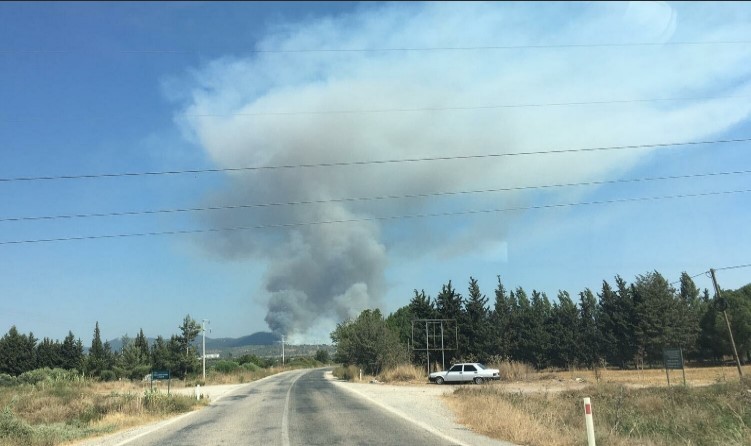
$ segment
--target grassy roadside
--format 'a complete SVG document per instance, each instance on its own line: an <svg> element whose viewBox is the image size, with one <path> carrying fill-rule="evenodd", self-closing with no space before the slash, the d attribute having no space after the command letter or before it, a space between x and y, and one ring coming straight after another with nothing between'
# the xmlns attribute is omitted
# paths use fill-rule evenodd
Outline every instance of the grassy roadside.
<svg viewBox="0 0 751 446"><path fill-rule="evenodd" d="M193 398L144 389L141 385L126 382L102 383L84 379L67 370L35 370L32 378L28 376L18 382L0 387L0 446L19 446L54 445L107 433L189 411L207 403Z"/></svg>
<svg viewBox="0 0 751 446"><path fill-rule="evenodd" d="M479 433L498 439L529 446L583 446L587 444L583 408L583 397L590 397L592 401L597 444L621 446L632 445L655 446L682 445L751 446L751 378L740 382L734 367L707 367L686 369L686 387L680 371L671 372L671 387L667 387L665 369L629 370L600 370L596 373L590 370L538 371L523 364L510 362L492 365L500 369L502 381L481 385L454 385L454 393L444 398L456 415L456 421ZM376 381L398 385L427 385L426 370L404 365L383 372L377 376L363 376L362 383ZM336 367L333 374L341 379L358 382L358 367ZM745 375L751 375L751 367L744 366Z"/></svg>
<svg viewBox="0 0 751 446"><path fill-rule="evenodd" d="M69 443L110 433L164 419L178 414L187 412L208 404L208 400L197 401L193 396L184 396L173 392L167 396L167 381L156 382L153 391L149 382L114 381L104 382L82 378L75 373L63 370L40 369L22 375L15 379L0 380L0 446L49 446ZM207 371L207 380L196 377L185 380L171 380L171 389L193 387L197 384L206 385L234 384L250 382L291 369L302 368L306 364L297 364L292 366L264 368L241 368L229 373L221 373L214 370Z"/></svg>
<svg viewBox="0 0 751 446"><path fill-rule="evenodd" d="M751 445L751 381L736 381L693 387L686 386L634 388L612 383L587 385L584 389L557 392L517 393L505 391L501 386L461 386L451 395L446 397L449 405L456 413L459 421L473 430L492 437L530 446L545 445L555 446L586 445L582 398L591 397L592 403L597 445L647 445Z"/></svg>

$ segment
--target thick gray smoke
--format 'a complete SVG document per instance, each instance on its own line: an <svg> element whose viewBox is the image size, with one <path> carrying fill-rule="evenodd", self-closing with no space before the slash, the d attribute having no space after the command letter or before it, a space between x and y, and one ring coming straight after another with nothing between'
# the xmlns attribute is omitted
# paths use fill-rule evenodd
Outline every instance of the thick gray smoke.
<svg viewBox="0 0 751 446"><path fill-rule="evenodd" d="M196 72L188 82L189 97L179 119L189 135L219 167L290 165L327 162L466 155L702 139L725 129L749 115L751 87L739 77L727 79L727 91L704 91L728 73L750 73L751 62L744 46L713 47L710 55L706 47L544 48L521 50L295 52L300 49L429 48L531 45L589 42L667 41L680 26L672 7L662 3L580 4L572 22L558 23L556 5L429 3L370 5L354 14L280 26L256 45L262 50L283 50L217 60ZM411 221L338 223L219 233L204 240L207 249L226 258L254 258L269 262L265 280L268 326L281 333L303 333L322 319L337 321L379 304L386 292L387 253L398 252L402 258L436 249L457 254L483 245L503 247L505 221L519 214L501 214L492 221L431 219ZM542 157L514 157L462 161L319 168L282 169L232 174L209 200L210 204L271 203L452 191L603 179L628 170L649 152L632 150ZM515 206L524 203L522 194L474 194L442 200L428 198L333 202L224 211L206 218L213 228L349 220L382 216ZM704 13L688 16L697 35L682 35L680 41L733 40L732 24L710 23L703 27ZM635 102L598 106L503 107L513 105L701 96L705 93L724 97L707 101ZM582 192L564 189L548 192L565 201ZM696 58L709 57L712 63L695 64Z"/></svg>

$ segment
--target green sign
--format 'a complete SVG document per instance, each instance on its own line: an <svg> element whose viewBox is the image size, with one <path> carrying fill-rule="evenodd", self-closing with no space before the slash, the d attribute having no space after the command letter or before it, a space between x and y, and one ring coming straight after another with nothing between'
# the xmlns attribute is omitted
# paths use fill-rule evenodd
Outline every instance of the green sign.
<svg viewBox="0 0 751 446"><path fill-rule="evenodd" d="M152 371L152 380L166 380L170 379L170 371L165 371L161 370L159 371Z"/></svg>
<svg viewBox="0 0 751 446"><path fill-rule="evenodd" d="M683 360L682 353L681 349L677 348L664 348L663 351L663 358L666 369L683 369Z"/></svg>

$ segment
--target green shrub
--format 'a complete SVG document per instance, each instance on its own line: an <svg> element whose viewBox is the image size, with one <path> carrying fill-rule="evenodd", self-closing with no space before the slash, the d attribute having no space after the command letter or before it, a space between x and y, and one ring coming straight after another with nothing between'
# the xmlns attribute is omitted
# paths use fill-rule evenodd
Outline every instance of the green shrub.
<svg viewBox="0 0 751 446"><path fill-rule="evenodd" d="M117 379L117 377L116 373L112 370L103 370L100 375L100 379L103 381L113 381Z"/></svg>
<svg viewBox="0 0 751 446"><path fill-rule="evenodd" d="M242 365L242 368L248 371L253 372L257 371L261 369L259 366L254 363L250 362L249 362Z"/></svg>
<svg viewBox="0 0 751 446"><path fill-rule="evenodd" d="M235 372L240 368L239 364L233 361L222 360L215 363L213 367L216 371L227 374Z"/></svg>
<svg viewBox="0 0 751 446"><path fill-rule="evenodd" d="M0 439L7 439L19 441L22 443L28 443L33 433L33 429L29 424L15 416L10 408L6 406L0 415Z"/></svg>
<svg viewBox="0 0 751 446"><path fill-rule="evenodd" d="M9 387L14 385L17 384L17 379L14 377L8 374L4 373L0 373L0 387Z"/></svg>
<svg viewBox="0 0 751 446"><path fill-rule="evenodd" d="M39 382L47 380L49 369L36 369L29 371L25 372L18 376L18 382L25 384L35 384Z"/></svg>

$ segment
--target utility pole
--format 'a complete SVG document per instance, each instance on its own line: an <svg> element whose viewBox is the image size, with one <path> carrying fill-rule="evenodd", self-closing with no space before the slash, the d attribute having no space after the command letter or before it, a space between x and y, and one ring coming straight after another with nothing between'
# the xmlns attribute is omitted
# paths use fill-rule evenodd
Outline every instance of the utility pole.
<svg viewBox="0 0 751 446"><path fill-rule="evenodd" d="M741 365L734 340L732 332L730 323L726 312L727 306L723 304L722 310L724 317L728 330L733 352L737 367L739 375L742 379L743 374ZM710 269L711 277L713 281L717 299L722 299L721 294L720 288L717 282L714 269Z"/></svg>
<svg viewBox="0 0 751 446"><path fill-rule="evenodd" d="M284 366L285 360L284 345L285 347L285 337L286 336L282 335L281 346L282 344L282 366Z"/></svg>
<svg viewBox="0 0 751 446"><path fill-rule="evenodd" d="M202 356L203 380L205 384L206 376L206 354L205 341L206 327L206 323L210 323L210 321L206 319L202 319L202 334L203 332L202 341Z"/></svg>

